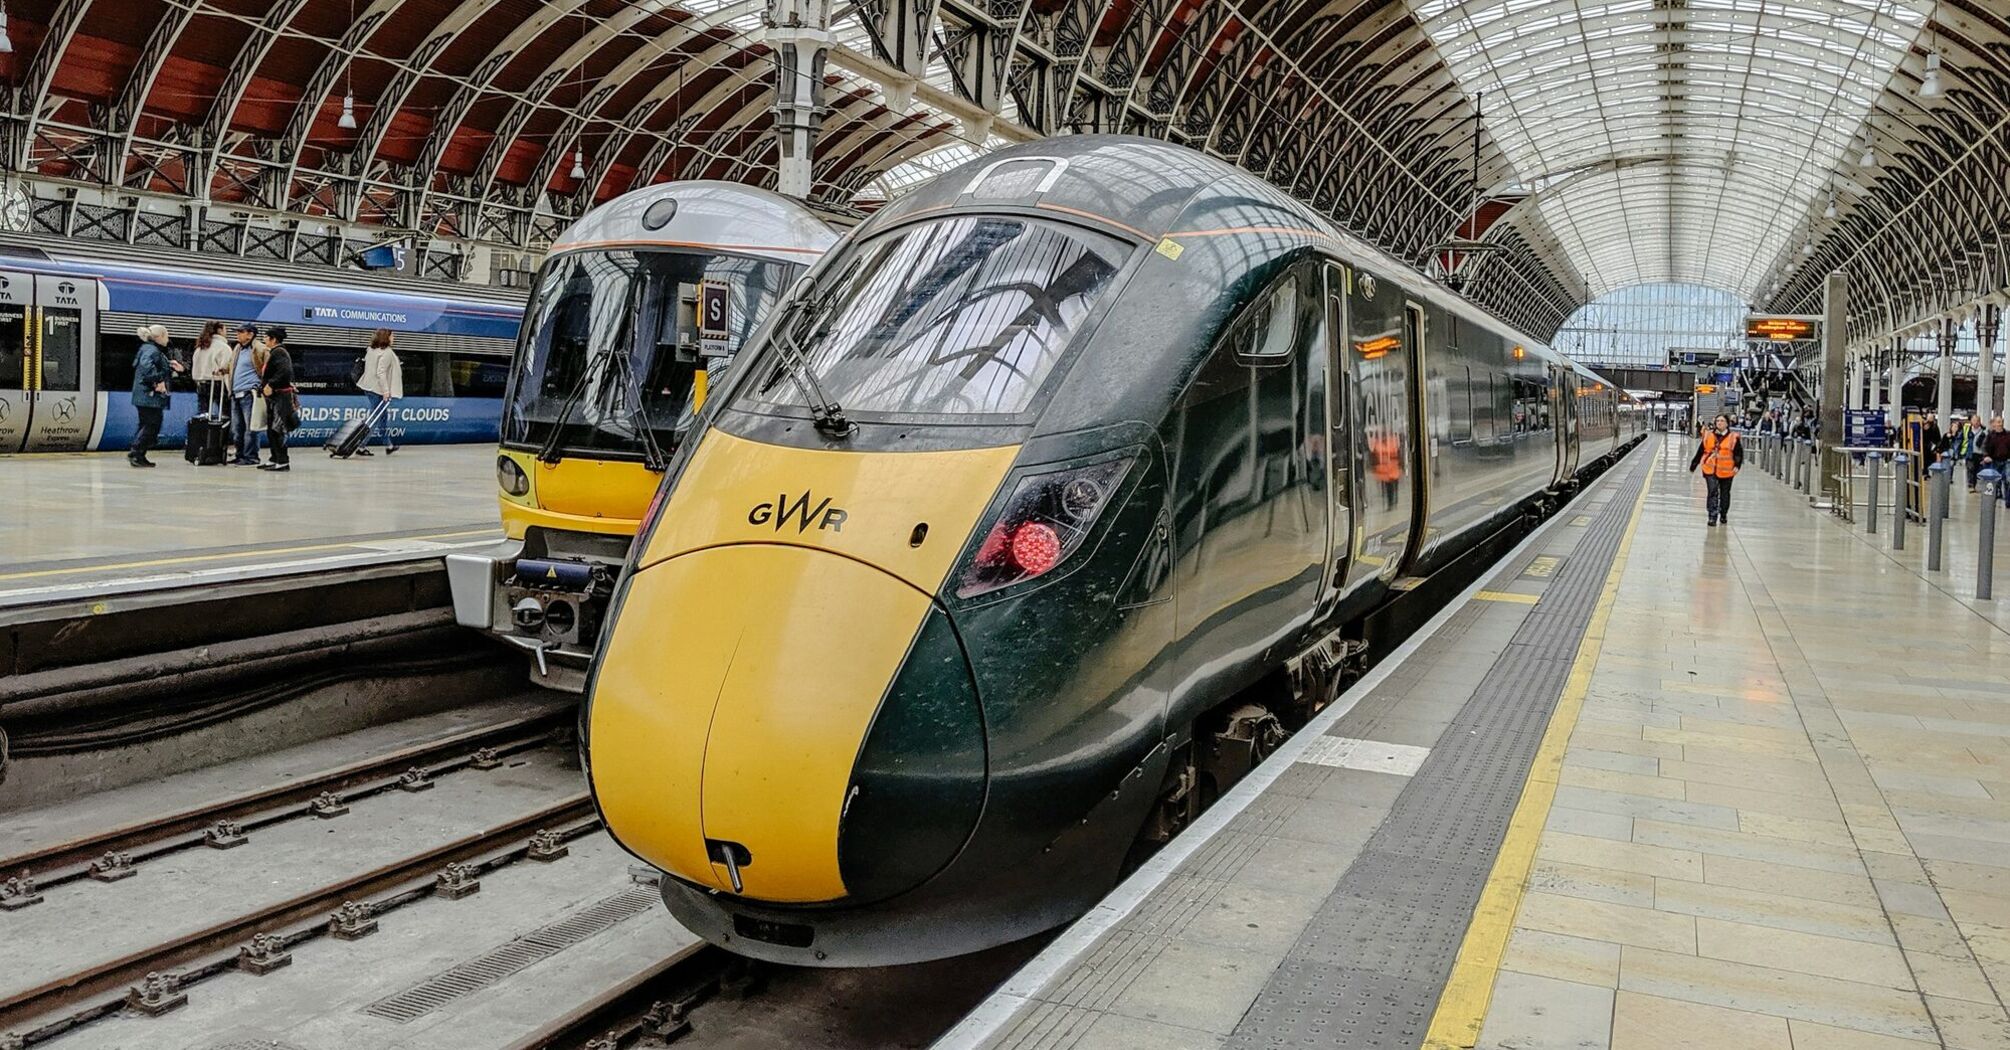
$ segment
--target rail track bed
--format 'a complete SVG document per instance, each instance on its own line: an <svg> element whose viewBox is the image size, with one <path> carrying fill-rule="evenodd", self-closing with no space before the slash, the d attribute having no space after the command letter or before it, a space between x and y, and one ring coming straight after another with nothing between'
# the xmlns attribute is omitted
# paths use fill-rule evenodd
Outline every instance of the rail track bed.
<svg viewBox="0 0 2010 1050"><path fill-rule="evenodd" d="M368 730L50 806L0 814L0 995L0 1049L352 1050L371 1047L452 1048L699 1046L728 1048L925 1046L1036 948L1016 946L972 959L867 972L752 967L698 941L666 915L653 879L601 831L571 755L569 706L521 701Z"/></svg>

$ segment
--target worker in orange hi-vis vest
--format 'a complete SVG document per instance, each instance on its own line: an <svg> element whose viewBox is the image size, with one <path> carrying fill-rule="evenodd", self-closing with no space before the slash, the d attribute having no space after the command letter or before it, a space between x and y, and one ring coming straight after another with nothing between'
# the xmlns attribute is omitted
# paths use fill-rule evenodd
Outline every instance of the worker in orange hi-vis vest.
<svg viewBox="0 0 2010 1050"><path fill-rule="evenodd" d="M1703 435L1689 468L1693 472L1701 468L1708 492L1707 506L1710 526L1715 528L1720 522L1727 523L1733 480L1743 461L1743 449L1738 434L1732 431L1729 417L1720 413Z"/></svg>
<svg viewBox="0 0 2010 1050"><path fill-rule="evenodd" d="M1396 435L1385 429L1373 433L1369 438L1371 475L1380 485L1384 494L1385 506L1392 509L1397 505L1401 472L1400 442Z"/></svg>

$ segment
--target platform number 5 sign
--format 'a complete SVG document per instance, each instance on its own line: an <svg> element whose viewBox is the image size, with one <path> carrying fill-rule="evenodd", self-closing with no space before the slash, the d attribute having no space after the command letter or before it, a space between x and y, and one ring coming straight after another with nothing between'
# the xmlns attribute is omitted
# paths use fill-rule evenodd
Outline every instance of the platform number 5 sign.
<svg viewBox="0 0 2010 1050"><path fill-rule="evenodd" d="M730 336L730 301L729 288L725 283L707 281L700 284L700 351L706 356L726 356L731 353Z"/></svg>

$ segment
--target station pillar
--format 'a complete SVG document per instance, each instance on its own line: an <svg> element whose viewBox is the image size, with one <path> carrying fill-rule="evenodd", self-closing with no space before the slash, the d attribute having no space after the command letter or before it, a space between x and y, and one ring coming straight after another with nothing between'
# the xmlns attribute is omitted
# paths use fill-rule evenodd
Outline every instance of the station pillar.
<svg viewBox="0 0 2010 1050"><path fill-rule="evenodd" d="M1858 350L1850 353L1848 357L1848 366L1846 371L1847 385L1844 390L1844 407L1849 410L1857 410L1862 408L1864 375L1865 367L1863 350Z"/></svg>
<svg viewBox="0 0 2010 1050"><path fill-rule="evenodd" d="M1887 426L1894 436L1903 417L1903 389L1906 378L1906 363L1905 342L1903 337L1894 337L1892 341L1890 373L1888 378L1886 408L1887 412Z"/></svg>
<svg viewBox="0 0 2010 1050"><path fill-rule="evenodd" d="M1958 342L1960 322L1953 318L1943 318L1936 336L1940 353L1936 386L1936 411L1940 425L1944 428L1950 425L1954 404L1953 394L1954 374L1954 355Z"/></svg>
<svg viewBox="0 0 2010 1050"><path fill-rule="evenodd" d="M2000 331L2002 317L2000 305L1990 304L1979 308L1976 317L1976 328L1978 340L1977 381L1975 404L1976 419L1984 426L1996 412L1994 390L1994 369L1995 347Z"/></svg>
<svg viewBox="0 0 2010 1050"><path fill-rule="evenodd" d="M1872 411L1882 410L1884 406L1882 393L1884 348L1875 345L1869 350L1870 354L1866 398L1863 408Z"/></svg>
<svg viewBox="0 0 2010 1050"><path fill-rule="evenodd" d="M818 130L828 110L823 103L825 66L830 43L830 0L768 0L766 44L774 49L777 82L774 110L779 152L777 192L806 200L812 188L814 151Z"/></svg>
<svg viewBox="0 0 2010 1050"><path fill-rule="evenodd" d="M1847 390L1855 389L1855 374L1848 364L1846 323L1848 282L1844 272L1831 272L1825 280L1823 301L1822 348L1818 413L1818 440L1825 444L1841 444L1845 441L1844 410ZM1823 487L1830 495L1836 482L1823 471L1816 471L1824 476Z"/></svg>

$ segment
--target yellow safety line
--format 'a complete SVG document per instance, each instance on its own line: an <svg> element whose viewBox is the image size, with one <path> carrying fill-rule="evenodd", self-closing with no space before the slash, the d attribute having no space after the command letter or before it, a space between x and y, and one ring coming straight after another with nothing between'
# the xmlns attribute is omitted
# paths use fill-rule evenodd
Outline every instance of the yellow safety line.
<svg viewBox="0 0 2010 1050"><path fill-rule="evenodd" d="M1539 599L1540 595L1490 590L1482 590L1475 593L1474 597L1479 600L1526 604L1531 605L1536 604Z"/></svg>
<svg viewBox="0 0 2010 1050"><path fill-rule="evenodd" d="M1465 1050L1476 1045L1543 828L1551 808L1566 747L1580 714L1598 660L1620 581L1653 477L1649 469L1567 679L1532 764L1531 770L1422 1044L1423 1050Z"/></svg>
<svg viewBox="0 0 2010 1050"><path fill-rule="evenodd" d="M403 541L453 538L500 533L500 527L493 529L481 529L408 536L389 537L381 540L352 540L344 542L281 548L262 548L257 550L183 556L122 563L102 564L65 568L27 571L0 575L0 581L64 575L70 575L254 557L275 553L289 554L356 547L366 543L389 543Z"/></svg>

